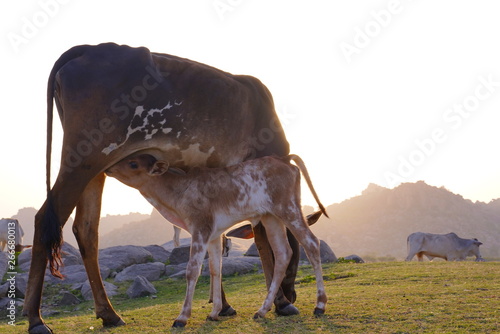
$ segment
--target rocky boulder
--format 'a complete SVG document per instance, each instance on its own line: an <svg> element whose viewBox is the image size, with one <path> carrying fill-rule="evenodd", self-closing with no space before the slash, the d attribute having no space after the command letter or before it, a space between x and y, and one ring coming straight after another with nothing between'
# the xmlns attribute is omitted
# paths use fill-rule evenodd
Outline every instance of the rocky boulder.
<svg viewBox="0 0 500 334"><path fill-rule="evenodd" d="M143 276L137 276L132 284L126 292L130 299L131 298L136 298L151 295L157 293L157 291L151 282L147 281L149 280Z"/></svg>
<svg viewBox="0 0 500 334"><path fill-rule="evenodd" d="M136 277L141 276L151 281L155 281L160 279L160 277L164 275L165 271L165 264L160 262L155 262L151 263L144 263L132 265L126 268L122 271L117 274L115 278L115 282L131 281L135 279Z"/></svg>
<svg viewBox="0 0 500 334"><path fill-rule="evenodd" d="M229 276L237 274L244 274L257 271L263 268L260 259L261 258L249 257L222 257L222 276ZM210 276L208 260L204 260L201 276Z"/></svg>
<svg viewBox="0 0 500 334"><path fill-rule="evenodd" d="M117 246L99 250L99 263L101 266L105 266L111 270L118 272L131 265L149 262L153 261L153 256L151 252L147 251L144 247L128 245L129 246Z"/></svg>
<svg viewBox="0 0 500 334"><path fill-rule="evenodd" d="M7 253L0 251L0 279L4 277L4 276L8 271L8 261L9 261Z"/></svg>
<svg viewBox="0 0 500 334"><path fill-rule="evenodd" d="M85 300L93 300L93 297L89 281L87 280L81 287L81 291L82 295ZM117 294L118 292L117 293L118 288L114 284L104 281L104 287L108 297L111 297Z"/></svg>
<svg viewBox="0 0 500 334"><path fill-rule="evenodd" d="M155 262L159 262L166 263L169 259L171 254L172 253L161 246L157 245L148 245L150 246L145 246L144 248L151 253Z"/></svg>
<svg viewBox="0 0 500 334"><path fill-rule="evenodd" d="M356 263L365 263L365 262L360 256L353 254L348 256L347 256L343 259L350 261L354 261Z"/></svg>
<svg viewBox="0 0 500 334"><path fill-rule="evenodd" d="M321 240L320 241L320 253L321 263L329 263L336 262L337 258L332 250L325 241ZM300 260L303 261L309 262L309 261L302 246L300 246Z"/></svg>

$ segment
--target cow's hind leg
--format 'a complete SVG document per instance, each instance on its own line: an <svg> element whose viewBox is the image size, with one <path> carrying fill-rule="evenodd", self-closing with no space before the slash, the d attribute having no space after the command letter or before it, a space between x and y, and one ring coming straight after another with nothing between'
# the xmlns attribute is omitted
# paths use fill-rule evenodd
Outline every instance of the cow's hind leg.
<svg viewBox="0 0 500 334"><path fill-rule="evenodd" d="M105 178L104 174L100 174L89 183L82 195L77 205L75 220L73 226L73 231L77 241L87 273L94 298L96 317L101 318L105 327L124 325L125 323L113 308L106 294L100 273L98 261L98 229L100 214L102 192Z"/></svg>
<svg viewBox="0 0 500 334"><path fill-rule="evenodd" d="M32 256L26 294L23 310L23 315L27 316L29 320L29 333L36 334L49 334L53 332L43 321L41 317L40 310L45 272L48 263L47 254L47 249L45 243L54 239L57 240L67 219L73 210L77 201L78 191L76 190L77 186L73 184L73 188L65 187L61 188L61 183L56 183L48 196L44 204L35 217L35 229L33 243ZM58 241L53 242L58 243Z"/></svg>
<svg viewBox="0 0 500 334"><path fill-rule="evenodd" d="M255 319L264 317L266 313L270 310L278 292L282 281L286 274L286 269L292 255L292 251L290 246L287 241L285 226L274 217L270 216L262 217L262 220L266 227L268 240L274 256L274 269L272 279L268 287L268 293L264 302L261 307L254 316Z"/></svg>
<svg viewBox="0 0 500 334"><path fill-rule="evenodd" d="M42 226L48 202L46 201L44 205L39 211L35 217L35 228L32 252L32 259L30 268L25 301L23 310L23 314L28 316L29 322L29 333L35 333L48 334L53 333L51 329L45 325L41 317L40 311L41 301L45 271L48 263L46 250L42 242Z"/></svg>
<svg viewBox="0 0 500 334"><path fill-rule="evenodd" d="M296 295L294 288L295 279L298 267L299 251L298 243L294 236L288 232L289 244L292 250L292 258L286 271L285 277L277 294L274 302L277 314L282 316L295 315L299 314L299 310L292 304L295 301ZM262 223L258 223L253 229L255 238L255 242L258 249L264 272L268 290L273 278L274 264L275 262L273 252L269 242L265 228Z"/></svg>

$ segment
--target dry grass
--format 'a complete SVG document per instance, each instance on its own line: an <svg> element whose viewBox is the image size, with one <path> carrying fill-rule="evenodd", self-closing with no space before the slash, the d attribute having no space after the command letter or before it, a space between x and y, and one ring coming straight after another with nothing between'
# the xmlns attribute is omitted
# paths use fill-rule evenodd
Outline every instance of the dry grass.
<svg viewBox="0 0 500 334"><path fill-rule="evenodd" d="M224 284L229 300L238 312L237 316L224 318L216 323L205 321L211 307L206 301L208 294L208 279L199 280L192 316L186 329L171 329L171 325L180 310L184 295L184 281L169 279L155 283L159 291L156 299L146 298L128 300L123 295L113 298L114 306L128 324L120 328L103 329L100 321L95 319L91 309L92 304L84 303L69 309L61 309L61 314L45 319L55 333L224 333L442 333L500 333L500 262L475 263L471 262L449 262L423 263L387 262L362 264L332 264L324 266L329 303L326 316L317 318L312 315L315 297L315 282L309 278L313 271L304 266L299 273L297 288L298 300L296 304L301 311L301 315L289 317L278 317L271 311L265 319L253 320L252 316L264 299L264 283L262 274L255 274L224 278ZM0 333L18 333L27 330L27 320L18 318L16 327L8 326L6 320L0 324Z"/></svg>

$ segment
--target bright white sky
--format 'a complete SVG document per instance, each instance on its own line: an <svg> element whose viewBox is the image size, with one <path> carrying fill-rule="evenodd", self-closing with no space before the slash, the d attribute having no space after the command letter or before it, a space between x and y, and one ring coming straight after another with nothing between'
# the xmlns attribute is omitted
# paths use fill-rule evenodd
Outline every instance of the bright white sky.
<svg viewBox="0 0 500 334"><path fill-rule="evenodd" d="M2 157L0 168L0 216L9 217L26 206L41 207L45 197L45 181L46 81L53 64L59 55L74 45L107 42L147 47L151 50L190 58L236 74L248 74L260 78L272 92L293 153L299 154L305 160L320 198L327 205L358 195L372 182L386 187L423 180L432 185L442 186L471 200L489 201L500 196L500 38L499 1L408 1L256 1L232 0L170 1L166 0L128 1L25 0L4 2L0 5L1 45L1 82L0 141ZM134 190L108 178L103 205L103 215L133 212L151 213L151 206ZM52 179L57 173L61 140L59 121L56 117ZM314 204L308 191L304 190L303 204Z"/></svg>

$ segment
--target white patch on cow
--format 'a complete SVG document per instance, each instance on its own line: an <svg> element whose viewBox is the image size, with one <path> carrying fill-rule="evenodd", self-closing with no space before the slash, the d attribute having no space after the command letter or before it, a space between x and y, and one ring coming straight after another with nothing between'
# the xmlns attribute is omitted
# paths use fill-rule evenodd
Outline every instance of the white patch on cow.
<svg viewBox="0 0 500 334"><path fill-rule="evenodd" d="M150 132L152 133L148 133L146 134L144 139L147 140L151 139L153 136L153 135L157 133L158 131L159 130L155 129Z"/></svg>
<svg viewBox="0 0 500 334"><path fill-rule="evenodd" d="M207 161L211 155L215 150L213 146L206 152L202 152L200 149L200 143L190 144L187 149L181 151L182 158L182 162L187 165L194 166L198 165L200 166L205 165Z"/></svg>
<svg viewBox="0 0 500 334"><path fill-rule="evenodd" d="M102 153L108 155L115 150L121 147L127 142L131 135L137 132L144 133L144 140L149 140L161 130L162 133L167 134L171 132L173 128L166 128L166 115L162 114L166 111L171 109L175 106L179 106L183 103L174 101L173 105L170 101L161 109L156 108L150 109L143 117L145 110L144 106L137 106L134 112L134 115L127 129L127 133L125 139L122 143L112 143L102 150ZM163 119L154 123L150 123L150 119L154 117L163 117Z"/></svg>

